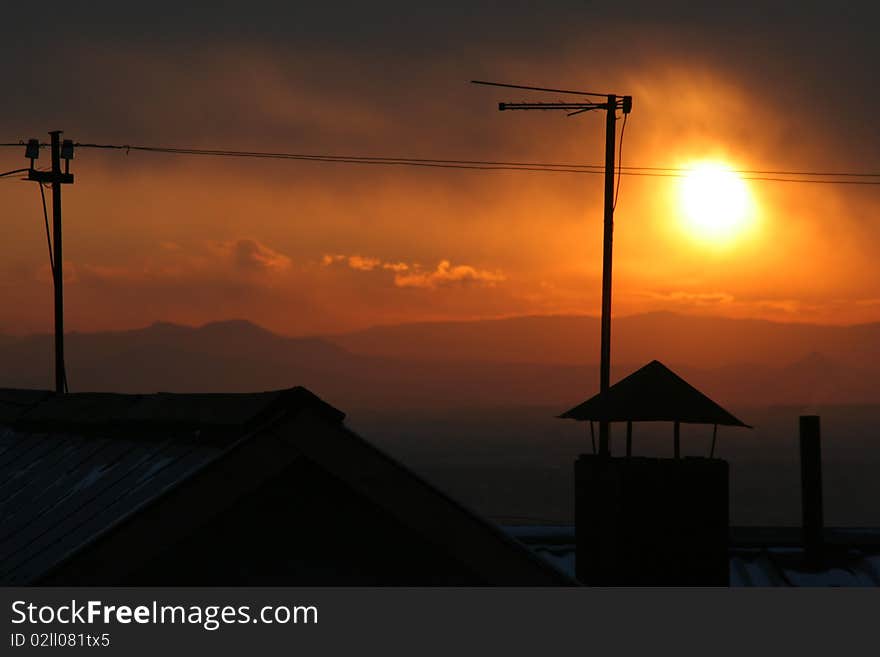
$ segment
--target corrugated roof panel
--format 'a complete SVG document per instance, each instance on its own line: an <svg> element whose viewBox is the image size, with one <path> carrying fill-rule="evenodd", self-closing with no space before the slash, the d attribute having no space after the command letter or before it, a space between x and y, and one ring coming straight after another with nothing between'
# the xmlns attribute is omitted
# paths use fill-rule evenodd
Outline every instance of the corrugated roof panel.
<svg viewBox="0 0 880 657"><path fill-rule="evenodd" d="M3 438L16 444L0 469L0 481L4 482L0 492L0 582L7 584L26 583L43 572L79 546L89 541L174 484L184 479L222 452L219 447L194 442L192 435L165 436L165 440L130 440L123 438L106 439L65 434L18 434L6 431Z"/></svg>
<svg viewBox="0 0 880 657"><path fill-rule="evenodd" d="M39 461L29 460L18 469L8 468L9 476L6 480L0 483L0 510L2 505L11 503L27 488L34 485L34 479L43 480L45 488L58 478L56 471L59 466L66 467L71 459L77 455L77 444L69 437L57 441L55 448L47 452Z"/></svg>
<svg viewBox="0 0 880 657"><path fill-rule="evenodd" d="M47 438L41 435L35 435L29 440L4 454L0 455L0 469L16 472L42 460L45 455L58 447L58 442Z"/></svg>
<svg viewBox="0 0 880 657"><path fill-rule="evenodd" d="M57 492L70 485L70 474L76 472L100 450L110 448L113 441L106 439L93 439L82 445L81 439L59 436L59 443L65 446L59 450L58 458L41 463L36 463L26 470L20 470L12 475L17 485L4 490L0 497L0 514L5 513L5 527L0 527L0 541L18 528L19 523L26 524L41 514L51 505L57 503Z"/></svg>
<svg viewBox="0 0 880 657"><path fill-rule="evenodd" d="M0 427L0 458L10 458L11 450L16 450L19 444L22 444L26 440L27 436L21 433L16 432L7 427Z"/></svg>
<svg viewBox="0 0 880 657"><path fill-rule="evenodd" d="M57 395L48 391L0 389L0 584L26 584L41 576L54 565L223 454L260 423L279 412L295 413L307 407L333 423L340 423L345 415L301 387L253 394L183 394L126 395L103 393L80 393Z"/></svg>
<svg viewBox="0 0 880 657"><path fill-rule="evenodd" d="M787 580L792 586L803 587L873 587L878 585L864 574L856 571L839 568L832 568L816 572L810 572L791 569L784 569L784 573Z"/></svg>
<svg viewBox="0 0 880 657"><path fill-rule="evenodd" d="M81 500L89 485L103 470L107 470L114 461L133 448L129 441L105 441L106 450L99 454L90 449L92 442L82 438L70 465L59 472L56 478L43 487L31 483L18 494L18 499L4 508L5 516L3 525L0 529L0 554L4 553L5 542L12 534L23 531L25 527L41 522L43 518L52 514L69 499L79 494ZM64 435L54 434L61 440ZM84 452L86 458L79 458Z"/></svg>
<svg viewBox="0 0 880 657"><path fill-rule="evenodd" d="M159 457L102 490L101 495L65 519L64 527L50 532L41 537L40 546L29 548L25 559L19 562L14 571L9 574L9 579L12 584L29 581L45 572L61 559L108 530L150 501L201 468L215 455L215 451L196 446L187 455Z"/></svg>

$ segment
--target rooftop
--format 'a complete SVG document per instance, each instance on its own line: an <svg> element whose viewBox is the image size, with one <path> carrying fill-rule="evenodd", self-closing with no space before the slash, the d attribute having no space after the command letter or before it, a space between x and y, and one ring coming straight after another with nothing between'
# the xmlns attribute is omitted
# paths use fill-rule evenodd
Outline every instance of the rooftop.
<svg viewBox="0 0 880 657"><path fill-rule="evenodd" d="M818 569L804 568L799 528L745 527L731 529L729 556L730 587L880 587L880 528L840 528L826 529L826 542L832 554L824 566ZM526 544L540 557L573 577L575 572L575 535L573 526L563 525L550 526L520 525L503 528L512 536Z"/></svg>
<svg viewBox="0 0 880 657"><path fill-rule="evenodd" d="M304 494L312 498L300 514L310 522L343 524L353 509L383 522L404 545L394 544L383 534L370 536L359 561L362 567L385 566L405 583L431 581L430 563L443 564L451 575L476 584L570 584L574 583L489 522L467 509L343 426L344 414L302 387L251 394L135 394L76 393L59 396L46 391L0 389L0 584L17 585L50 582L62 572L61 582L114 583L163 555L172 568L180 560L176 545L201 546L191 554L196 560L205 546L247 575L248 568L240 550L261 549L263 543L215 550L217 534L203 529L201 538L193 539L196 526L235 531L222 523L259 518L280 548L279 572L289 567L292 579L272 583L296 584L295 573L309 573L308 559L322 558L318 547L296 554L302 539L296 528L296 502ZM389 562L397 552L403 564L399 569ZM276 509L284 508L287 517L279 524ZM417 558L406 553L408 544L423 556ZM333 558L355 560L350 550ZM326 584L336 584L329 564ZM381 579L381 568L371 575Z"/></svg>

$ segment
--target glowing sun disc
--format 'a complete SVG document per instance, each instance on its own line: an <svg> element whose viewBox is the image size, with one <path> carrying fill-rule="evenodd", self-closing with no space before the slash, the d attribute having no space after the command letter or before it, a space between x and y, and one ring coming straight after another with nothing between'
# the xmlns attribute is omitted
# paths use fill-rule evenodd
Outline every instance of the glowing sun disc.
<svg viewBox="0 0 880 657"><path fill-rule="evenodd" d="M736 172L721 164L715 163L700 163L692 167L681 182L680 201L688 232L695 238L720 244L731 241L744 229L750 213L750 196L746 183Z"/></svg>

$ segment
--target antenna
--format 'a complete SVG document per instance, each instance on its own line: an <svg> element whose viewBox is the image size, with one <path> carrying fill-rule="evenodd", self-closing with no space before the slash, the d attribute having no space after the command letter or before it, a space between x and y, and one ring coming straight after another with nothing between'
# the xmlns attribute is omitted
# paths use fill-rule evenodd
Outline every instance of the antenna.
<svg viewBox="0 0 880 657"><path fill-rule="evenodd" d="M604 97L606 102L539 102L499 103L498 111L523 110L555 110L564 111L571 116L594 110L606 110L606 127L603 256L600 362L600 394L606 393L610 385L611 299L613 220L615 199L614 178L617 110L621 110L625 116L632 111L632 96L623 96L522 85L472 80L476 84L542 92ZM610 457L610 423L602 420L599 433L599 455Z"/></svg>
<svg viewBox="0 0 880 657"><path fill-rule="evenodd" d="M510 88L547 92L560 93L576 95L581 95L605 97L608 94L603 93L569 90L512 84L477 80L471 80L472 84Z"/></svg>

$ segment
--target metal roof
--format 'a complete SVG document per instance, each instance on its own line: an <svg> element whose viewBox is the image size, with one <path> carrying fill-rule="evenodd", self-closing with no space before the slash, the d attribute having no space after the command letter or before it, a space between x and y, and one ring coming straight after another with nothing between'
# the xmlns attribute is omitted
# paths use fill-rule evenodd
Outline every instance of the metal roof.
<svg viewBox="0 0 880 657"><path fill-rule="evenodd" d="M122 395L99 393L56 395L47 391L0 390L0 585L20 585L58 581L90 583L89 577L119 572L142 563L184 536L194 513L209 514L217 510L210 505L280 473L294 459L303 458L332 476L333 480L409 528L415 537L442 548L478 581L499 584L574 584L574 580L553 568L489 522L476 515L343 426L344 414L301 387L287 390L250 394L180 394Z"/></svg>
<svg viewBox="0 0 880 657"><path fill-rule="evenodd" d="M253 427L279 413L294 411L306 405L338 423L345 416L301 387L287 390L253 394L129 395L82 393L57 396L45 391L0 390L0 585L26 584L196 472L246 438Z"/></svg>
<svg viewBox="0 0 880 657"><path fill-rule="evenodd" d="M880 587L880 529L861 528L855 529L830 528L825 531L829 544L838 546L837 557L818 569L807 569L800 566L803 554L801 547L790 542L790 534L800 536L799 528L732 528L729 552L730 587ZM561 571L574 577L576 556L574 527L561 525L551 526L505 526L504 530L528 546L537 555Z"/></svg>
<svg viewBox="0 0 880 657"><path fill-rule="evenodd" d="M117 437L109 438L84 437L72 434L31 434L7 429L0 433L0 544L0 583L14 585L28 582L174 485L190 476L222 452L219 446L199 444L195 435L170 432L152 441L140 441Z"/></svg>
<svg viewBox="0 0 880 657"><path fill-rule="evenodd" d="M585 421L606 421L611 422L634 421L664 421L750 427L734 416L658 361L654 360L608 388L607 392L598 394L559 416L563 418Z"/></svg>

